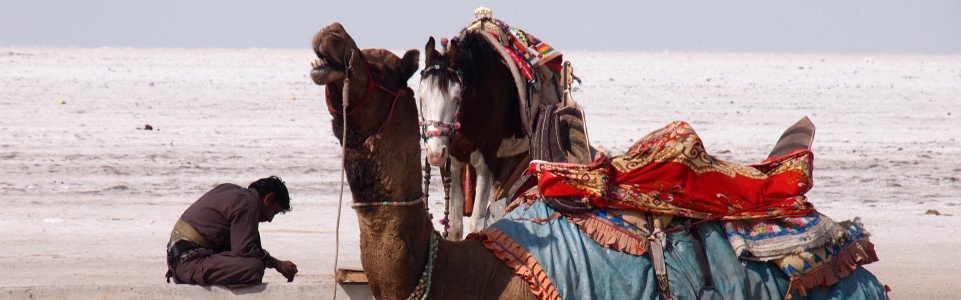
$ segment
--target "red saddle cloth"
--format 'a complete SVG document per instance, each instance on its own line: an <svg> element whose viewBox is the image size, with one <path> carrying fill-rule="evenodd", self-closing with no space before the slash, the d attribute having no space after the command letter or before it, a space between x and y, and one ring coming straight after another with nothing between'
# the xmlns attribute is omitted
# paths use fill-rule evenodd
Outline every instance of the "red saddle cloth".
<svg viewBox="0 0 961 300"><path fill-rule="evenodd" d="M808 149L796 150L784 155L770 158L760 164L744 166L714 158L706 152L701 141L691 126L683 121L676 121L643 137L626 154L610 158L602 155L588 165L534 161L526 171L537 176L540 193L548 197L583 197L596 207L636 210L647 213L677 215L691 218L732 220L759 219L806 215L814 209L804 195L812 186L813 153Z"/></svg>

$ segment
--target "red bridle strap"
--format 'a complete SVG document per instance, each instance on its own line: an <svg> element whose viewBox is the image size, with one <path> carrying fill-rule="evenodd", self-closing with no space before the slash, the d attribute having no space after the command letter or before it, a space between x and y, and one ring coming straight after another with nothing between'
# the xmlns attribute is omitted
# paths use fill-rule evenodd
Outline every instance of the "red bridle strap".
<svg viewBox="0 0 961 300"><path fill-rule="evenodd" d="M347 117L351 115L355 112L357 107L362 107L367 101L372 91L379 89L385 93L394 97L394 101L402 96L405 86L395 91L393 91L377 83L373 77L369 63L366 59L362 57L364 64L365 70L368 76L368 87L363 97L359 103L357 103L353 109L349 109L346 113ZM333 106L330 101L330 95L329 84L326 87L326 100L328 109L333 114L342 115L344 114ZM349 94L343 97L346 99L349 98Z"/></svg>
<svg viewBox="0 0 961 300"><path fill-rule="evenodd" d="M330 97L330 85L326 85L326 103L330 113L336 115L344 115L349 116L356 112L358 108L363 106L368 100L371 93L376 89L378 89L387 94L393 97L391 106L387 116L382 124L374 134L384 131L383 130L389 122L392 115L398 99L402 98L406 93L406 86L402 87L395 91L393 91L382 85L377 83L373 77L369 63L366 59L362 57L364 64L365 70L368 76L368 87L363 97L360 102L356 104L345 113L341 112L331 104ZM348 101L350 95L342 95L343 101Z"/></svg>

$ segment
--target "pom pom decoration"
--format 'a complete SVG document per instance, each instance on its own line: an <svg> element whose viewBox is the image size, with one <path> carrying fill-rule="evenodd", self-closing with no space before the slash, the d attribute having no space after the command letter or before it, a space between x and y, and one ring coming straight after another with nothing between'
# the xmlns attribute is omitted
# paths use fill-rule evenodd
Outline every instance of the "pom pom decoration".
<svg viewBox="0 0 961 300"><path fill-rule="evenodd" d="M480 7L474 10L474 15L476 20L483 19L491 19L492 17L493 11L489 8L484 7Z"/></svg>

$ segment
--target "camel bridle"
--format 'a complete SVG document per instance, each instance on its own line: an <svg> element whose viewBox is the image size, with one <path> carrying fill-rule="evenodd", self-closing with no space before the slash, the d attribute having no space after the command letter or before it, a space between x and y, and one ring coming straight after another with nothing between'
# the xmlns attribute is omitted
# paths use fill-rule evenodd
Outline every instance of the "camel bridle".
<svg viewBox="0 0 961 300"><path fill-rule="evenodd" d="M383 85L376 82L369 63L361 53L361 59L364 63L365 70L368 80L367 89L360 101L352 109L348 109L346 104L350 94L343 94L342 97L344 102L343 109L339 111L331 102L330 97L330 85L326 85L326 102L328 109L331 114L343 116L345 118L356 113L358 108L363 107L370 98L371 94L375 89L393 97L391 105L387 115L382 123L377 130L372 135L382 132L391 119L394 109L398 100L406 95L407 85L396 90L391 90ZM345 78L350 75L345 70ZM345 79L345 88L349 81ZM347 69L349 69L350 60L348 60L348 65ZM353 54L353 50L351 50L351 57Z"/></svg>
<svg viewBox="0 0 961 300"><path fill-rule="evenodd" d="M354 109L349 109L349 88L350 82L349 73L351 62L354 53L351 49L347 54L347 64L342 95L342 110L337 110L330 101L330 85L325 86L327 108L333 115L341 115L343 119L343 133L342 138L346 140L347 128L347 117L357 111L356 109L366 103L371 93L376 89L394 97L389 111L383 122L371 136L375 136L383 131L390 120L397 102L401 98L406 95L406 86L393 91L378 83L374 78L368 61L362 56L368 79L368 87L363 97ZM417 285L407 299L426 299L431 289L433 271L437 256L440 237L436 230L432 230L428 243L428 259ZM336 243L334 265L334 273L337 274L337 266L339 259L339 231L344 190L344 181L346 161L346 142L342 140L342 161L340 198L338 204L335 235ZM423 203L430 216L426 192L422 197L409 201L353 202L351 207L355 209L386 206L410 207ZM335 284L333 295L334 300L337 294Z"/></svg>

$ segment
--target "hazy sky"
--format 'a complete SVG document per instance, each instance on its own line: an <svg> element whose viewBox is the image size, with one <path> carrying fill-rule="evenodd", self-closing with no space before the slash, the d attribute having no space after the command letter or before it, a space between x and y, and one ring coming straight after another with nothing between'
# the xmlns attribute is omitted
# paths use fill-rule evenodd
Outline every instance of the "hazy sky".
<svg viewBox="0 0 961 300"><path fill-rule="evenodd" d="M494 10L494 16L531 33L557 48L566 50L752 52L781 52L961 54L961 0L828 0L788 1L761 0L661 1L378 1L345 0L333 1L164 0L160 1L104 0L3 0L0 4L0 45L93 47L236 48L306 48L317 30L335 21L341 22L362 48L421 49L429 36L450 36L471 21L473 8L486 5Z"/></svg>

